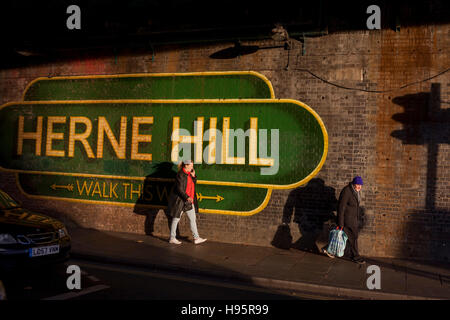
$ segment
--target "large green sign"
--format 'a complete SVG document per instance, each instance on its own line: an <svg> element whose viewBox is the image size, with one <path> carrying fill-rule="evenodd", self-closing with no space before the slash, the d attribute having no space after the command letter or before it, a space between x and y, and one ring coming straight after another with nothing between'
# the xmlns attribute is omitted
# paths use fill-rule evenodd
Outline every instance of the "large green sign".
<svg viewBox="0 0 450 320"><path fill-rule="evenodd" d="M156 99L231 99L266 98L275 98L272 86L266 77L258 73L250 71L243 72L214 72L192 73L160 74L137 74L115 75L81 76L43 78L38 78L30 83L24 92L23 100L33 101L38 100L93 100Z"/></svg>
<svg viewBox="0 0 450 320"><path fill-rule="evenodd" d="M166 206L175 173L175 164L184 158L192 158L196 164L196 170L199 177L197 194L200 201L201 212L246 215L255 214L266 206L273 188L292 188L304 184L318 172L325 161L327 150L327 133L319 116L309 107L298 101L286 99L275 100L270 82L262 76L253 72L222 73L131 75L88 77L40 78L30 84L23 96L26 101L5 104L0 110L0 137L4 143L0 156L0 166L6 170L17 172L19 184L26 194L45 197L126 205L142 204L162 208ZM211 99L215 95L226 99Z"/></svg>

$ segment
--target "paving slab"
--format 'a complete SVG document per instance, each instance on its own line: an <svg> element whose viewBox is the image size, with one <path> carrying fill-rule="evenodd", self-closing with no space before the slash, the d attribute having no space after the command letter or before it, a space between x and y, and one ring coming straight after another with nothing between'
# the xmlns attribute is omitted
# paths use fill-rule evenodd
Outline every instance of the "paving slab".
<svg viewBox="0 0 450 320"><path fill-rule="evenodd" d="M400 294L405 293L407 288L406 283L406 271L401 269L383 266L380 266L381 278L380 280L381 284L381 289L386 292L388 292Z"/></svg>
<svg viewBox="0 0 450 320"><path fill-rule="evenodd" d="M449 289L443 286L442 285L439 279L431 279L427 277L420 276L413 274L407 273L406 278L406 292L411 295L420 296L439 297L444 295L449 294Z"/></svg>
<svg viewBox="0 0 450 320"><path fill-rule="evenodd" d="M332 263L330 270L322 280L322 284L332 285L341 287L352 288L363 290L367 290L366 281L367 277L366 270L366 265L359 265L349 261L344 261Z"/></svg>

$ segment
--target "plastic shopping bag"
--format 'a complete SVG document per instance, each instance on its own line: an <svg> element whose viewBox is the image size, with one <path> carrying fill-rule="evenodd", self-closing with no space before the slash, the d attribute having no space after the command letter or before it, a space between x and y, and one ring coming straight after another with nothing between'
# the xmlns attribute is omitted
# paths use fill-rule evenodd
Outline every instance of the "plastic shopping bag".
<svg viewBox="0 0 450 320"><path fill-rule="evenodd" d="M343 257L345 248L348 237L345 232L337 227L337 228L330 231L329 238L329 243L327 248L327 252L332 255L339 257Z"/></svg>

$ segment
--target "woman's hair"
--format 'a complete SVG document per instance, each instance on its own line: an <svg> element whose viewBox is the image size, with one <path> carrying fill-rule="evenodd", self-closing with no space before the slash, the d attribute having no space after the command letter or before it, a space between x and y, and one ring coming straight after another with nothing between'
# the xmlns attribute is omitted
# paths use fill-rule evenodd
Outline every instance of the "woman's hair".
<svg viewBox="0 0 450 320"><path fill-rule="evenodd" d="M179 171L183 168L192 163L194 162L191 160L183 160L185 161L181 161L178 165L178 169Z"/></svg>

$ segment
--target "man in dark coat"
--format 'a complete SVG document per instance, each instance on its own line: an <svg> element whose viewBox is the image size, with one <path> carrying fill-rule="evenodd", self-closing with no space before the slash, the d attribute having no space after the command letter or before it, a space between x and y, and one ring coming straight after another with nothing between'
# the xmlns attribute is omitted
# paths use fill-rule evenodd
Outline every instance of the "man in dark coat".
<svg viewBox="0 0 450 320"><path fill-rule="evenodd" d="M207 240L202 238L201 238L198 233L196 221L196 212L198 212L198 203L195 189L197 178L193 166L193 162L190 160L186 160L181 163L175 181L175 185L169 197L168 206L168 212L173 218L171 226L171 233L169 242L175 244L181 244L181 242L176 239L176 231L181 215L185 212L189 218L191 230L192 232L195 244L199 244Z"/></svg>
<svg viewBox="0 0 450 320"><path fill-rule="evenodd" d="M360 193L363 183L361 176L356 176L347 186L343 188L340 194L339 199L337 216L338 222L338 226L344 230L348 237L344 254L344 256L359 264L366 263L359 254L358 245L359 222L358 221L360 206Z"/></svg>

